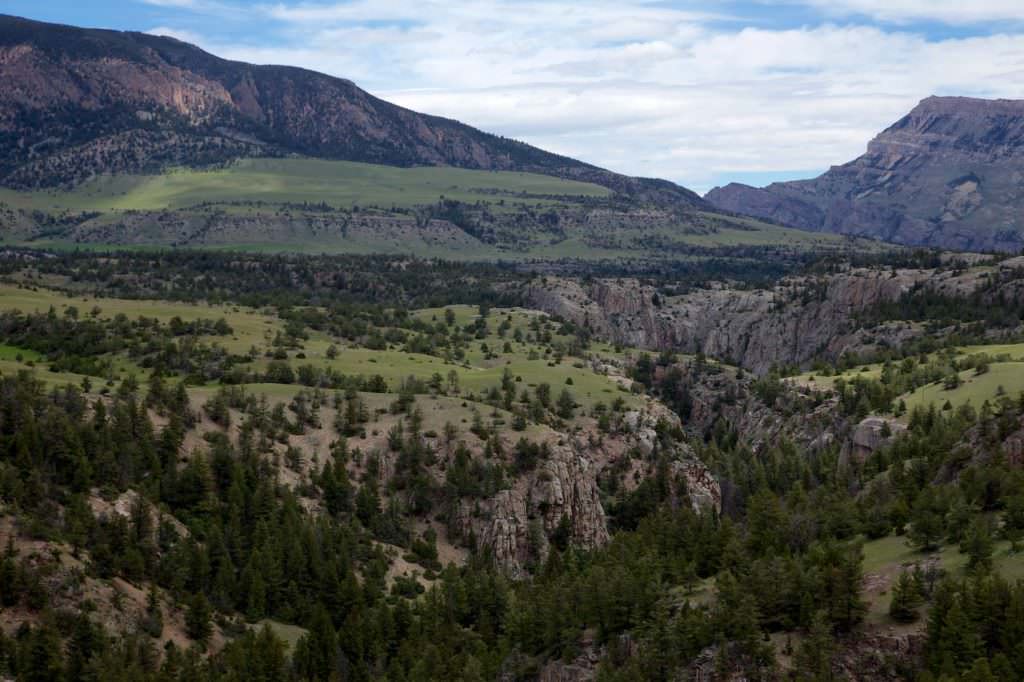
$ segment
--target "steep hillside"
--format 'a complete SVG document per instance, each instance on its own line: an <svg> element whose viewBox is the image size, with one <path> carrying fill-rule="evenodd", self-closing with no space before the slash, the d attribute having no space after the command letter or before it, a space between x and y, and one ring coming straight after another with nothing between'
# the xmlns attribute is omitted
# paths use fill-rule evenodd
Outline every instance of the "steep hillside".
<svg viewBox="0 0 1024 682"><path fill-rule="evenodd" d="M644 200L668 205L705 206L696 194L665 181L629 178L443 118L416 113L374 97L349 81L293 67L260 66L224 60L178 40L139 33L86 29L37 22L10 16L0 16L0 175L0 184L17 188L73 185L99 174L150 172L176 165L207 166L250 156L278 156L291 154L401 166L446 165L472 169L529 171L595 183Z"/></svg>
<svg viewBox="0 0 1024 682"><path fill-rule="evenodd" d="M588 327L597 334L624 345L664 351L702 352L762 374L774 367L805 366L819 360L836 361L848 354L872 356L905 346L930 335L942 336L964 324L984 319L985 311L1013 310L986 332L995 337L998 327L1015 333L1019 321L1023 262L1019 256L994 265L891 268L847 268L839 272L782 279L771 288L755 289L718 284L674 296L636 279L595 279L588 281L550 278L530 285L526 295L532 306ZM967 299L968 317L961 311L951 316L941 304Z"/></svg>
<svg viewBox="0 0 1024 682"><path fill-rule="evenodd" d="M929 97L869 143L866 154L849 163L834 167L816 179L771 184L763 190L735 183L710 191L705 198L720 209L765 218L796 227L878 238L902 244L966 250L1019 251L1024 244L1022 212L1024 197L1020 187L1024 178L1024 100L988 100L954 97Z"/></svg>

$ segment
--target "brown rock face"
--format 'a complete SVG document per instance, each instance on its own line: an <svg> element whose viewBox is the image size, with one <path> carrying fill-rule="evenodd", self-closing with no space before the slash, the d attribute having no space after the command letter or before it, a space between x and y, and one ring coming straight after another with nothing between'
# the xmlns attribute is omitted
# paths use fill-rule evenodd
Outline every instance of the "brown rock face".
<svg viewBox="0 0 1024 682"><path fill-rule="evenodd" d="M656 297L654 288L632 279L596 280L588 283L552 278L533 283L526 292L532 306L592 329L598 336L626 346L693 353L699 351L761 373L776 365L804 365L817 358L834 360L847 351L871 351L880 344L897 345L922 333L919 327L894 321L867 331L855 319L856 315L880 303L895 301L919 285L949 296L962 296L972 292L986 281L978 272L922 269L885 270L860 268L826 276L789 278L770 289L748 290L719 285L674 297ZM1019 276L1000 284L999 295L1006 297L1021 294ZM1021 266L1019 259L1009 259L1000 264L1000 272L1011 273Z"/></svg>
<svg viewBox="0 0 1024 682"><path fill-rule="evenodd" d="M548 536L556 531L564 516L570 524L571 540L578 546L592 548L605 544L609 538L605 513L596 480L597 470L594 462L571 447L554 447L551 458L539 464L537 470L510 489L499 491L495 496L480 502L462 501L456 522L462 537L474 537L478 547L489 549L496 563L514 577L522 577L531 561L542 562L549 552Z"/></svg>
<svg viewBox="0 0 1024 682"><path fill-rule="evenodd" d="M376 98L349 81L298 68L252 65L218 58L190 45L173 39L138 33L83 29L0 15L0 184L19 188L77 183L99 173L154 171L173 165L210 165L249 156L294 154L401 166L446 165L475 169L531 171L597 183L619 192L665 205L708 207L695 193L665 181L631 178L481 131L452 120L417 113Z"/></svg>
<svg viewBox="0 0 1024 682"><path fill-rule="evenodd" d="M929 97L869 143L866 154L849 163L834 167L816 179L771 184L762 189L734 183L711 191L705 198L718 208L751 215L802 228L878 238L908 245L924 245L963 250L1019 251L1024 244L1024 184L1024 100L987 100L952 97Z"/></svg>
<svg viewBox="0 0 1024 682"><path fill-rule="evenodd" d="M876 303L896 299L921 278L915 273L907 272L891 277L888 272L856 271L826 280L810 299L802 295L811 290L812 281L785 282L773 290L741 290L722 288L701 290L654 305L654 289L632 280L601 280L584 287L575 281L552 280L529 291L533 306L590 327L600 335L623 345L690 352L702 351L713 357L728 359L761 373L774 364L802 364L822 354L836 354L856 344L861 335L850 315ZM892 330L892 335L900 335L902 330Z"/></svg>
<svg viewBox="0 0 1024 682"><path fill-rule="evenodd" d="M670 424L679 425L679 417L659 403L652 403L649 410L626 413L626 431L615 435L618 447L609 448L616 453L610 456L608 450L579 441L551 447L551 456L538 464L537 468L516 479L511 487L483 500L461 500L454 521L456 533L463 541L472 538L477 548L488 551L497 565L512 577L524 577L531 567L543 563L549 554L551 538L564 523L568 523L569 539L577 547L594 548L607 543L610 538L608 523L597 481L602 469L633 448L649 455L657 438L654 427L658 420L668 420ZM722 496L720 485L708 469L685 443L676 443L670 457L673 504L679 507L689 506L696 511L721 512Z"/></svg>

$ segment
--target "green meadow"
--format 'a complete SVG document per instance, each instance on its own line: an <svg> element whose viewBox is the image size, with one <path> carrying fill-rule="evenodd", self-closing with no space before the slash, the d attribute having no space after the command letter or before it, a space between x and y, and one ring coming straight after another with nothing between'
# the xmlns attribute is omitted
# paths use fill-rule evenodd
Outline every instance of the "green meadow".
<svg viewBox="0 0 1024 682"><path fill-rule="evenodd" d="M864 559L863 570L867 576L880 576L885 578L885 584L891 585L903 570L934 555L916 550L907 544L907 538L901 535L882 538L864 543ZM1001 541L994 544L993 570L1012 582L1024 578L1024 552L1011 553L1010 542ZM891 588L868 589L866 596L869 603L868 622L881 623L892 623L888 616L888 611L891 600ZM937 552L940 567L955 577L963 577L966 573L967 558L956 545L944 545Z"/></svg>
<svg viewBox="0 0 1024 682"><path fill-rule="evenodd" d="M978 375L973 368L959 372L962 383L958 388L946 389L942 381L927 384L901 396L910 412L916 406L928 407L931 403L941 408L948 401L953 409L968 402L978 408L985 400L991 400L1001 395L1015 396L1024 390L1024 344L993 344L989 345L975 345L957 348L953 357L957 359L984 353L994 359L988 366L987 372ZM819 372L810 371L793 377L789 380L798 385L825 390L831 390L839 378L849 381L857 377L876 379L880 377L882 370L880 362L856 367L830 376L822 376Z"/></svg>
<svg viewBox="0 0 1024 682"><path fill-rule="evenodd" d="M974 370L966 370L958 373L963 383L955 389L946 389L941 382L926 385L904 396L909 411L916 406L927 406L933 403L941 407L948 401L953 409L968 402L978 408L985 400L990 400L1004 394L1015 396L1024 390L1024 362L1015 361L990 363L988 372L978 376Z"/></svg>
<svg viewBox="0 0 1024 682"><path fill-rule="evenodd" d="M787 252L882 249L876 242L791 229L753 219L702 212L680 214L669 224L637 226L637 216L623 224L611 219L594 226L575 218L562 221L557 231L540 230L534 222L488 238L456 227L424 228L408 210L437 204L443 197L467 204L484 203L492 216L555 207L573 214L584 200L611 197L612 191L599 185L527 172L469 170L449 167L394 167L363 163L302 158L242 159L222 168L203 170L180 168L157 174L99 176L71 189L53 189L24 192L0 188L0 205L50 215L53 225L41 229L32 218L0 237L9 243L41 248L85 250L195 248L273 253L402 254L472 260L569 258L600 261L627 258L699 261L711 256L693 254L693 248L715 249L779 247ZM365 222L354 218L368 215L389 219ZM328 227L323 227L316 218L323 209ZM330 215L330 210L356 210L361 212ZM162 217L172 215L172 231Z"/></svg>
<svg viewBox="0 0 1024 682"><path fill-rule="evenodd" d="M280 159L245 159L218 170L177 169L163 174L102 176L85 183L70 191L44 191L29 193L0 190L0 200L16 207L45 210L114 211L182 209L205 203L260 202L271 204L326 204L339 209L355 206L408 207L436 203L442 196L464 202L512 200L536 203L539 195L574 197L600 197L610 195L610 190L596 185L532 173L470 170L446 167L424 167L402 168L364 163L297 158Z"/></svg>
<svg viewBox="0 0 1024 682"><path fill-rule="evenodd" d="M553 400L566 387L580 407L588 410L599 402L608 404L620 398L630 407L639 407L644 399L619 386L614 379L597 373L580 357L558 357L552 344L568 342L569 337L559 334L558 326L538 311L517 308L490 310L487 336L472 341L460 360L407 352L397 345L372 350L312 329L300 348L289 351L287 362L295 369L304 364L331 369L346 375L383 376L390 392L397 392L402 381L410 377L426 381L439 374L447 383L450 372L457 376L462 399L482 398L492 388L500 386L506 370L511 373L519 393L545 382L551 386ZM61 316L73 305L81 315L109 319L122 314L132 319L143 316L167 322L176 317L186 321L224 318L233 329L231 336L205 336L202 341L219 344L234 354L243 355L255 347L258 358L240 366L261 372L267 367L274 337L285 327L275 313L237 306L181 303L153 300L131 300L74 296L43 288L22 288L7 284L0 286L0 311L45 312L52 309ZM0 372L8 374L23 370L31 371L47 385L81 384L84 375L51 372L39 352L0 344ZM144 382L148 372L122 354L111 358L112 370L108 379L120 379L132 374ZM300 389L300 385L248 384L249 391L275 399L288 399ZM477 307L451 306L459 328L471 324L480 316ZM602 343L593 343L589 352L606 359L622 359L627 352ZM426 322L444 321L445 308L412 311L412 315ZM550 342L542 342L531 328L538 321L550 336ZM213 393L214 386L189 389L204 399ZM103 384L103 379L91 379L98 390ZM328 357L331 345L338 351L335 357ZM498 331L503 322L507 327L503 334ZM513 339L518 330L521 341Z"/></svg>

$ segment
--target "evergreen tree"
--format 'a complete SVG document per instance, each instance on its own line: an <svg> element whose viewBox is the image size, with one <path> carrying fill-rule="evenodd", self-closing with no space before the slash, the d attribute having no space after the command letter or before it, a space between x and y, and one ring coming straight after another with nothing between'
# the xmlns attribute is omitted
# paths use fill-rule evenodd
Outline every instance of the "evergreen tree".
<svg viewBox="0 0 1024 682"><path fill-rule="evenodd" d="M196 593L189 601L186 617L186 631L190 639L197 643L201 648L205 647L212 633L211 608L207 598L201 593Z"/></svg>
<svg viewBox="0 0 1024 682"><path fill-rule="evenodd" d="M832 660L835 649L835 642L828 615L824 610L818 610L814 615L808 632L798 648L794 661L794 666L797 673L797 679L818 682L826 682L835 679L832 668Z"/></svg>
<svg viewBox="0 0 1024 682"><path fill-rule="evenodd" d="M890 617L899 622L908 623L917 620L918 616L917 610L923 602L919 586L910 572L903 570L893 586L889 612Z"/></svg>
<svg viewBox="0 0 1024 682"><path fill-rule="evenodd" d="M968 570L975 572L989 572L992 567L992 557L994 549L994 543L990 526L987 519L979 517L972 522L964 537L960 549L968 558Z"/></svg>

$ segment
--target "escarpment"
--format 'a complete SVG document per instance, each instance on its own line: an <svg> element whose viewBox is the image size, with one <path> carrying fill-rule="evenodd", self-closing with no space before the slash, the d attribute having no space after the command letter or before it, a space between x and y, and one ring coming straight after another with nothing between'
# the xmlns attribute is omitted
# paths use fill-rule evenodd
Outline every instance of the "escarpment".
<svg viewBox="0 0 1024 682"><path fill-rule="evenodd" d="M710 288L667 299L657 296L655 289L633 280L599 281L587 287L574 282L559 281L531 290L530 301L542 309L593 329L596 333L626 346L704 354L733 361L760 374L774 365L801 365L820 355L838 356L845 350L865 344L863 331L854 324L851 316L874 304L896 300L922 278L915 273L905 273L890 277L889 273L853 272L823 283L810 280L793 281L770 290L741 290L724 287ZM884 333L895 340L914 332L894 328Z"/></svg>
<svg viewBox="0 0 1024 682"><path fill-rule="evenodd" d="M666 296L636 279L602 279L586 282L552 277L534 281L526 290L526 299L535 307L588 328L597 336L625 346L690 353L702 352L761 374L776 366L805 366L817 359L833 361L848 352L869 353L880 348L895 347L925 333L921 326L897 320L880 322L868 328L857 318L883 304L896 302L908 294L923 289L947 297L966 297L988 286L993 297L1015 296L1020 291L1021 258L1012 258L988 268L904 269L854 268L833 274L787 278L769 289L740 289L719 282L678 296Z"/></svg>

